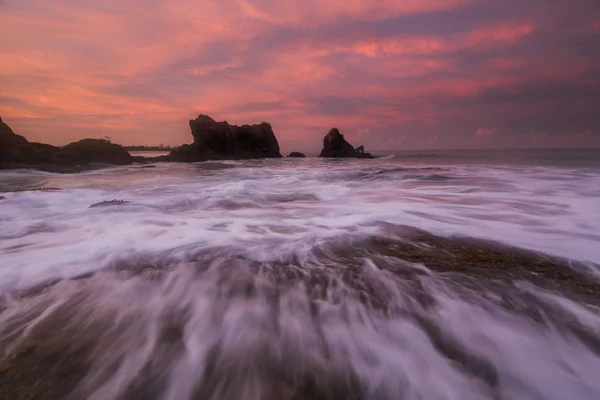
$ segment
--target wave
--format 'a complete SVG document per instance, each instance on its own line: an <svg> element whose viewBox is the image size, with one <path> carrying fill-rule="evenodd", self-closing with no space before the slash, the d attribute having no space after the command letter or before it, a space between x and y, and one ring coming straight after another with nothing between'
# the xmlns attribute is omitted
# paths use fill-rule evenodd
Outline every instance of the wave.
<svg viewBox="0 0 600 400"><path fill-rule="evenodd" d="M1 174L14 188L62 188L58 190L10 190L0 204L0 398L36 397L87 399L357 399L492 398L555 399L600 397L600 389L594 372L600 368L600 264L597 203L600 173L560 168L528 168L461 165L423 166L396 159L334 162L314 158L298 163L270 160L158 165L152 169L120 168L74 175ZM89 207L112 199L132 202L108 207Z"/></svg>
<svg viewBox="0 0 600 400"><path fill-rule="evenodd" d="M11 399L22 387L35 387L53 398L235 399L248 397L267 400L284 398L313 399L398 399L444 398L450 389L458 398L596 398L600 392L594 372L600 365L600 312L596 306L579 303L546 287L489 277L490 270L478 277L440 265L452 274L439 274L427 267L428 251L419 251L424 240L439 240L420 232L395 231L405 238L397 242L374 237L364 241L344 240L318 247L314 259L261 262L223 248L197 254L194 261L141 268L145 260L137 259L126 268L99 272L27 291L0 304L0 363L10 374L0 374L0 396ZM474 253L499 251L488 245L472 243ZM444 250L459 251L466 243L449 241L443 245ZM538 256L523 253L532 262ZM514 257L512 249L504 257Z"/></svg>

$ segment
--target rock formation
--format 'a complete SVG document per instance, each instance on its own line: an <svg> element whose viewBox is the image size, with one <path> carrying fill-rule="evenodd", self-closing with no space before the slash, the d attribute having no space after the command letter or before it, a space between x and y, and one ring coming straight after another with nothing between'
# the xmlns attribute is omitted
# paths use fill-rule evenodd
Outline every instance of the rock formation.
<svg viewBox="0 0 600 400"><path fill-rule="evenodd" d="M288 157L297 158L305 158L306 156L306 155L300 152L291 152L288 156Z"/></svg>
<svg viewBox="0 0 600 400"><path fill-rule="evenodd" d="M323 143L323 148L320 154L320 157L335 158L339 157L344 158L375 158L369 153L364 152L364 147L360 146L355 149L351 144L347 142L337 128L332 128L324 138Z"/></svg>
<svg viewBox="0 0 600 400"><path fill-rule="evenodd" d="M103 139L83 139L83 140L69 144L61 148L57 155L69 163L87 164L92 163L102 163L118 165L124 165L131 164L133 160L132 156L121 145L115 144Z"/></svg>
<svg viewBox="0 0 600 400"><path fill-rule="evenodd" d="M226 121L218 122L206 115L200 115L189 123L194 140L192 144L183 146L172 152L167 158L173 161L203 161L207 160L277 158L281 157L278 143L270 124L263 122L257 125L246 125L240 126L230 125Z"/></svg>
<svg viewBox="0 0 600 400"><path fill-rule="evenodd" d="M38 143L30 142L22 136L15 134L9 126L0 119L0 169L32 168L56 172L74 172L96 168L101 164L122 165L130 164L134 161L129 153L121 146L102 139L86 139L61 147Z"/></svg>

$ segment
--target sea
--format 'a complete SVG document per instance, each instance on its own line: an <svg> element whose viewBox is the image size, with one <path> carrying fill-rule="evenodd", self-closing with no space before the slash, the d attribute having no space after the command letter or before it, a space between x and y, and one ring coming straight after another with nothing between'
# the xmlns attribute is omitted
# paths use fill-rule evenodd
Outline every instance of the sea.
<svg viewBox="0 0 600 400"><path fill-rule="evenodd" d="M577 272L590 281L600 280L600 149L574 150L390 151L370 160L304 158L139 164L68 175L29 170L0 171L0 362L16 358L23 343L61 337L72 346L85 339L85 366L68 394L80 399L402 399L407 400L440 399L600 399L600 309L597 305L525 280L494 285L484 277L471 278L478 288L461 284L454 273L428 269L427 264L379 253L372 240L402 241L407 227L438 237L472 239L517 248L578 265ZM365 301L365 287L384 297L385 310ZM506 297L518 305L512 308L503 307L497 299ZM536 319L515 309L533 310Z"/></svg>

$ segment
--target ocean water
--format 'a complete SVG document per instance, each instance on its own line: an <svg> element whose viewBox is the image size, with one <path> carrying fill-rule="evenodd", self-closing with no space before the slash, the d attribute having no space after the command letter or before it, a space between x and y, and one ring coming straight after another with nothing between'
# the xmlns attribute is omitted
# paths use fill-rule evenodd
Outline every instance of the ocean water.
<svg viewBox="0 0 600 400"><path fill-rule="evenodd" d="M600 153L596 150L513 151L397 152L372 160L281 159L131 166L67 175L25 170L0 172L0 267L0 342L5 347L0 356L9 359L20 345L67 308L70 322L51 328L62 338L97 324L89 370L73 390L77 398L104 399L301 399L600 399L600 311L598 307L526 282L493 285L474 277L468 285L450 275L429 270L421 264L379 254L369 245L371 238L402 241L405 227L414 227L441 237L461 236L492 241L568 260L584 265L590 281L600 276ZM505 298L537 314L535 319L501 306L498 299ZM366 287L386 302L385 310L364 300ZM34 296L16 293L47 283L53 284Z"/></svg>

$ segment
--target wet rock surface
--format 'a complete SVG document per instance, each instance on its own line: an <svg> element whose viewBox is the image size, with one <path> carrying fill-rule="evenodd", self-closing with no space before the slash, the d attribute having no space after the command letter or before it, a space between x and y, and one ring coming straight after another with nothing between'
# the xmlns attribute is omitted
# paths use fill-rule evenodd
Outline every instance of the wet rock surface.
<svg viewBox="0 0 600 400"><path fill-rule="evenodd" d="M399 370L387 370L393 380L376 382L363 368L388 368L387 363L367 351L387 335L398 334L398 326L419 331L433 347L429 356L423 347L420 357L441 357L478 390L481 398L512 398L504 367L460 340L437 319L439 296L442 292L483 307L499 307L507 313L541 328L552 330L553 323L578 338L592 353L600 354L600 339L567 311L520 287L522 281L547 290L559 290L573 298L600 301L599 281L574 271L565 261L488 242L434 236L417 230L405 229L406 240L398 241L376 237L361 242L333 245L316 254L322 260L319 266L294 260L266 264L238 257L223 259L215 255L199 256L199 260L171 268L118 269L90 274L74 280L59 282L15 295L15 303L0 303L0 399L161 399L165 398L226 399L248 398L265 400L286 399L307 400L372 399L375 384L379 399L396 399L398 394L424 390ZM394 389L393 381L404 381L405 389ZM338 336L348 329L357 337ZM403 343L391 341L388 352ZM199 358L189 351L192 347L203 354ZM204 307L198 300L209 301ZM118 290L125 283L127 291ZM411 346L420 346L418 339Z"/></svg>
<svg viewBox="0 0 600 400"><path fill-rule="evenodd" d="M113 199L113 200L104 201L97 203L91 205L90 208L104 207L109 206L114 206L123 205L131 203L130 201Z"/></svg>

